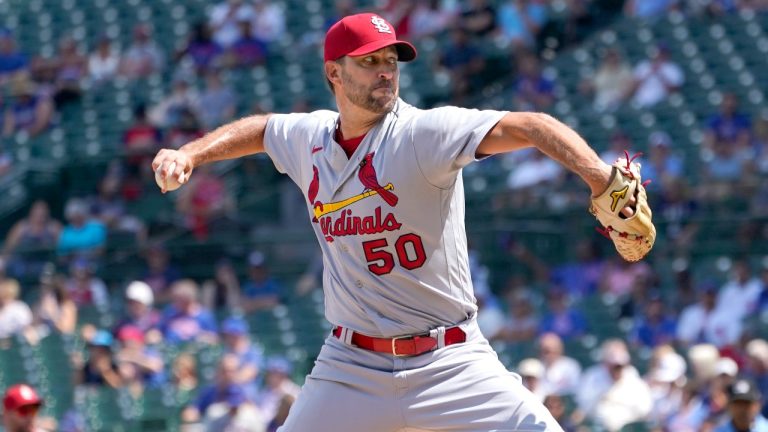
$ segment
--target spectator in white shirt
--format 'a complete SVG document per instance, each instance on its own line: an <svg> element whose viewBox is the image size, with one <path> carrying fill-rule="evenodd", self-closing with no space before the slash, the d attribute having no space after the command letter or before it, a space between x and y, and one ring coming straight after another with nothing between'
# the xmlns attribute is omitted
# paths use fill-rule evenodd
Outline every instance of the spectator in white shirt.
<svg viewBox="0 0 768 432"><path fill-rule="evenodd" d="M271 43L275 42L284 36L285 32L285 17L282 8L278 5L268 0L254 0L254 12L255 18L253 24L254 35L259 39L267 43Z"/></svg>
<svg viewBox="0 0 768 432"><path fill-rule="evenodd" d="M112 42L110 38L104 36L99 39L96 51L91 54L88 59L88 72L91 80L95 83L100 83L111 80L117 74L120 63L120 56L118 52L112 48Z"/></svg>
<svg viewBox="0 0 768 432"><path fill-rule="evenodd" d="M630 357L625 343L617 339L611 339L604 342L601 348L601 363L586 370L582 378L576 397L579 412L578 416L585 416L599 426L610 431L617 431L628 424L645 419L651 411L652 401L649 387L640 377L637 370L630 364Z"/></svg>
<svg viewBox="0 0 768 432"><path fill-rule="evenodd" d="M238 22L244 20L253 21L255 17L255 12L252 6L243 0L226 0L214 6L209 15L209 23L214 32L213 37L214 41L224 48L228 48L237 41L240 35L240 31L238 26Z"/></svg>
<svg viewBox="0 0 768 432"><path fill-rule="evenodd" d="M561 395L573 394L577 389L581 375L581 367L577 361L572 358L563 355L564 350L561 338L556 333L543 333L539 339L539 358L543 365L544 369L541 386L542 386L546 395L554 394Z"/></svg>
<svg viewBox="0 0 768 432"><path fill-rule="evenodd" d="M736 342L742 333L742 324L740 319L735 319L729 307L717 307L717 287L712 282L705 282L698 287L700 299L698 302L684 308L679 319L676 332L676 338L679 344L685 347L700 343L710 343L718 347L730 345Z"/></svg>
<svg viewBox="0 0 768 432"><path fill-rule="evenodd" d="M686 363L684 358L675 352L670 345L661 345L654 350L649 371L644 378L650 389L653 405L649 418L654 426L661 427L681 408L683 401L683 388L686 382Z"/></svg>
<svg viewBox="0 0 768 432"><path fill-rule="evenodd" d="M631 94L634 78L631 66L627 62L623 60L619 51L615 49L608 49L604 55L601 64L595 72L593 76L583 83L581 87L582 91L586 93L594 94L594 105L596 110L601 111L612 111L619 107L627 98Z"/></svg>
<svg viewBox="0 0 768 432"><path fill-rule="evenodd" d="M734 262L730 279L721 289L717 299L717 308L723 308L728 310L732 319L739 320L756 311L758 300L762 290L762 284L759 278L755 277L748 261L743 259Z"/></svg>
<svg viewBox="0 0 768 432"><path fill-rule="evenodd" d="M529 390L539 401L543 402L547 394L542 384L542 380L544 373L544 365L537 358L528 358L523 360L518 364L517 371L522 379L522 382L525 388Z"/></svg>
<svg viewBox="0 0 768 432"><path fill-rule="evenodd" d="M683 71L678 65L670 60L670 55L667 47L660 45L652 59L641 62L634 70L634 78L635 76L633 101L638 107L645 108L653 106L667 98L667 96L676 91L681 87L685 79Z"/></svg>
<svg viewBox="0 0 768 432"><path fill-rule="evenodd" d="M29 327L32 322L32 312L27 304L17 299L20 291L19 283L14 279L8 279L0 280L0 338L5 339L24 332Z"/></svg>

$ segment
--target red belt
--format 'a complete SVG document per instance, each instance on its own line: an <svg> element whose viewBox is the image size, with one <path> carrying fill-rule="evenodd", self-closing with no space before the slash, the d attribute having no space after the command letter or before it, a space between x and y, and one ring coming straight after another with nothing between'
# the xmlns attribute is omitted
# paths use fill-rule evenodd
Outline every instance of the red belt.
<svg viewBox="0 0 768 432"><path fill-rule="evenodd" d="M398 357L403 356L416 356L434 350L438 345L438 340L427 333L421 335L407 336L403 336L391 338L380 338L368 336L353 331L351 339L351 343L357 347L373 351L391 354ZM462 343L466 341L466 333L457 326L446 329L445 334L445 346L458 343ZM333 331L333 335L340 340L344 328L336 326Z"/></svg>

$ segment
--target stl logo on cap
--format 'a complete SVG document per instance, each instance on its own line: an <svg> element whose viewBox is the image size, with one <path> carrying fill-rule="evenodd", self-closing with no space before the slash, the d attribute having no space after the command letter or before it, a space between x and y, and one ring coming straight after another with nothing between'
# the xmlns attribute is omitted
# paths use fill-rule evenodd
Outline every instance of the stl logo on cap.
<svg viewBox="0 0 768 432"><path fill-rule="evenodd" d="M378 31L380 33L393 33L387 21L380 17L375 15L371 17L371 22Z"/></svg>

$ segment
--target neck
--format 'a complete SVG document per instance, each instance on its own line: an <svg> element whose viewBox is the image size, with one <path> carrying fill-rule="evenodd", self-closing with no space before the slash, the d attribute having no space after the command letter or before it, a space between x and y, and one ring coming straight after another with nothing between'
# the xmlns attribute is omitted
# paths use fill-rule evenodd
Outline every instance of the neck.
<svg viewBox="0 0 768 432"><path fill-rule="evenodd" d="M336 100L340 115L339 120L339 126L342 136L346 139L354 138L364 135L376 125L387 113L375 113L355 105L346 98L341 95L337 95Z"/></svg>

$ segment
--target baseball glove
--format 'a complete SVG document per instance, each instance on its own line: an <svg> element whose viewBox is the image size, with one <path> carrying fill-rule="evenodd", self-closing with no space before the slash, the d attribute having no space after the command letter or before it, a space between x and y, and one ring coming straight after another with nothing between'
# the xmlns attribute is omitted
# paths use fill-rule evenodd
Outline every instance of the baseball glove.
<svg viewBox="0 0 768 432"><path fill-rule="evenodd" d="M644 185L641 181L640 170L640 164L632 161L640 154L630 157L626 151L624 157L617 160L613 165L613 172L611 182L603 193L591 199L590 213L594 215L602 225L603 229L598 229L602 234L611 239L620 255L626 260L632 262L638 261L648 254L653 246L656 236L656 231L652 221L652 213L647 201L647 197ZM625 216L620 212L629 202L632 196L636 197L635 212L630 218Z"/></svg>

